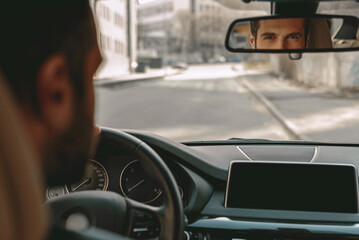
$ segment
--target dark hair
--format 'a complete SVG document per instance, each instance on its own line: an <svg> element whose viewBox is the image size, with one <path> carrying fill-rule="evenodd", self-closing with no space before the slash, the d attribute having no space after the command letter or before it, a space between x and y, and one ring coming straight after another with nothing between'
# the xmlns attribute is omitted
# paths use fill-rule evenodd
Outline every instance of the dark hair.
<svg viewBox="0 0 359 240"><path fill-rule="evenodd" d="M256 42L257 37L257 33L260 26L259 21L261 20L251 20L250 23L250 27L251 33L254 37ZM305 31L305 44L306 46L307 37L309 33L310 29L310 25L311 21L310 18L304 18L304 22L303 26Z"/></svg>
<svg viewBox="0 0 359 240"><path fill-rule="evenodd" d="M257 38L257 34L259 27L259 20L251 20L250 23L251 34L256 38Z"/></svg>
<svg viewBox="0 0 359 240"><path fill-rule="evenodd" d="M95 42L96 37L92 27L91 12L88 0L64 0L58 1L39 0L35 1L5 1L2 5L2 13L0 16L0 28L2 32L0 40L0 68L3 72L11 89L19 103L28 103L36 113L39 113L37 92L36 87L36 77L38 70L47 58L54 54L59 53L64 55L67 61L70 73L71 82L77 95L82 96L83 92L84 59L86 54Z"/></svg>
<svg viewBox="0 0 359 240"><path fill-rule="evenodd" d="M304 32L305 42L305 46L307 46L307 41L308 35L310 31L311 19L309 18L305 18L304 21L304 26L305 34Z"/></svg>

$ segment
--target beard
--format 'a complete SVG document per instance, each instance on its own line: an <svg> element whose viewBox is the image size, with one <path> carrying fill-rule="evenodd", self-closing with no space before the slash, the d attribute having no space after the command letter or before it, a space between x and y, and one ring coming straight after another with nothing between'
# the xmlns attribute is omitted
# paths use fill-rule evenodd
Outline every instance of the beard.
<svg viewBox="0 0 359 240"><path fill-rule="evenodd" d="M93 117L86 113L85 108L86 110L85 104L79 104L85 101L75 101L76 105L74 108L74 118L72 123L68 130L54 137L55 140L52 141L47 144L47 151L44 158L47 183L50 186L54 186L64 184L69 184L80 180L84 173L85 167L88 160L93 134Z"/></svg>

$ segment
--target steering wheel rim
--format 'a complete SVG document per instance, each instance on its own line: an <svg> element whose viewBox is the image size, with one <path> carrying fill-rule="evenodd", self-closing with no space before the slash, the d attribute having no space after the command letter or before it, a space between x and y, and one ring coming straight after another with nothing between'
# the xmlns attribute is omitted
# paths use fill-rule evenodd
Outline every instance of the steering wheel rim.
<svg viewBox="0 0 359 240"><path fill-rule="evenodd" d="M128 236L133 236L136 224L139 214L146 213L158 220L160 226L159 233L159 239L169 239L178 240L183 239L184 229L184 214L182 202L176 181L171 172L160 156L149 146L141 140L131 135L121 131L106 128L102 128L101 131L100 141L107 143L119 148L136 157L142 165L145 172L160 184L165 197L163 205L159 207L155 207L140 203L112 192L90 191L86 191L69 194L52 199L48 201L53 214L53 219L55 224L60 224L75 211L80 211L91 218L92 225ZM126 227L120 229L118 225Z"/></svg>

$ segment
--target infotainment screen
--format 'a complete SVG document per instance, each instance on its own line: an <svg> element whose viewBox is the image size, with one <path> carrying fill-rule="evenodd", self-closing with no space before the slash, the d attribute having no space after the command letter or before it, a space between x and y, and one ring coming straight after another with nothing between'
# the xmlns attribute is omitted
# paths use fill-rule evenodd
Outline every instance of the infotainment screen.
<svg viewBox="0 0 359 240"><path fill-rule="evenodd" d="M284 210L310 211L348 213L358 213L358 181L356 168L352 165L311 164L309 163L281 163L233 161L230 166L228 176L225 200L225 207L237 208Z"/></svg>

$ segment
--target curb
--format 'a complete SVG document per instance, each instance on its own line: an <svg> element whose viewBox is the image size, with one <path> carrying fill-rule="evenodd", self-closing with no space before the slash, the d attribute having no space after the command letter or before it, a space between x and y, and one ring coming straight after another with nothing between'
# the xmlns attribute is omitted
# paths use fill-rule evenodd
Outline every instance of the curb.
<svg viewBox="0 0 359 240"><path fill-rule="evenodd" d="M165 77L177 75L178 74L182 72L180 71L175 72L170 74L162 74L150 76L145 77L147 76L137 78L119 79L121 80L109 78L101 79L93 79L95 80L94 83L95 87L104 86L109 86L123 84L133 83L151 80L161 80L165 78Z"/></svg>
<svg viewBox="0 0 359 240"><path fill-rule="evenodd" d="M288 120L279 112L278 108L273 105L264 95L259 92L257 92L251 83L244 77L243 76L242 82L243 84L250 92L252 94L264 105L271 114L280 124L290 136L294 140L304 140L308 139L306 136L300 133L295 130L295 126L292 122Z"/></svg>

